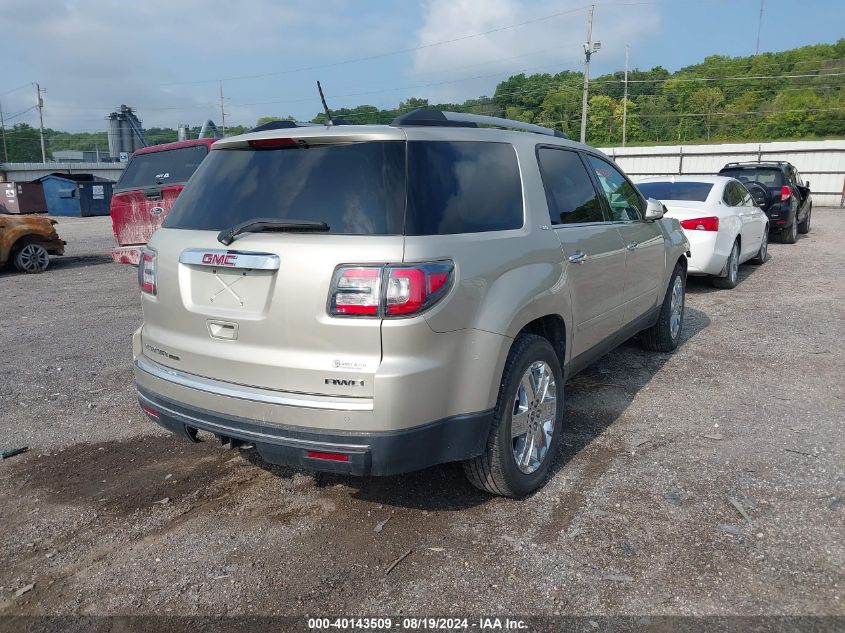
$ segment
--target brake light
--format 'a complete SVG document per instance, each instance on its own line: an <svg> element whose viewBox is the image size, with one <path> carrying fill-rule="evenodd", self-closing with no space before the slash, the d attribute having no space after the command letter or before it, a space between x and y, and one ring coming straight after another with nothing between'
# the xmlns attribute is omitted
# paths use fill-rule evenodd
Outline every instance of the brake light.
<svg viewBox="0 0 845 633"><path fill-rule="evenodd" d="M704 217L679 221L682 228L690 230L711 231L718 231L719 225L719 218L714 216L710 217Z"/></svg>
<svg viewBox="0 0 845 633"><path fill-rule="evenodd" d="M787 185L783 185L781 188L781 202L784 202L790 199L792 192L791 188Z"/></svg>
<svg viewBox="0 0 845 633"><path fill-rule="evenodd" d="M293 147L299 146L299 143L295 140L291 138L268 138L266 139L254 139L249 141L250 147L259 149L266 148Z"/></svg>
<svg viewBox="0 0 845 633"><path fill-rule="evenodd" d="M139 262L138 276L139 286L143 293L154 296L157 294L156 279L156 261L157 255L155 251L146 248L142 250Z"/></svg>
<svg viewBox="0 0 845 633"><path fill-rule="evenodd" d="M334 316L394 317L413 315L430 307L446 294L451 284L453 268L452 262L433 262L411 265L383 266L343 266L336 271L330 293L329 313Z"/></svg>

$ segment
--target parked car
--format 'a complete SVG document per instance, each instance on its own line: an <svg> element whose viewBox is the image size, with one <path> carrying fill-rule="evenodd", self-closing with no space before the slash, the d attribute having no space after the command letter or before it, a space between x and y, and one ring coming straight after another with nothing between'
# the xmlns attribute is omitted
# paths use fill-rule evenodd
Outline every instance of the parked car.
<svg viewBox="0 0 845 633"><path fill-rule="evenodd" d="M755 203L746 187L735 178L691 176L681 177L670 176L641 179L636 184L643 195L660 200L667 208L667 216L677 218L691 244L691 257L688 263L688 275L710 275L714 286L721 288L734 288L738 281L738 266L747 261L757 264L763 264L768 256L768 217Z"/></svg>
<svg viewBox="0 0 845 633"><path fill-rule="evenodd" d="M251 442L267 462L359 475L392 475L460 459L472 484L495 495L522 496L543 484L559 445L564 419L564 380L638 332L646 349L668 351L679 344L683 320L688 242L676 220L663 217L663 204L644 199L621 171L600 151L568 140L548 129L513 121L419 109L387 125L307 127L251 133L218 141L142 254L139 270L144 322L132 339L136 381L141 407L154 422L195 441L198 429L214 433L227 443Z"/></svg>
<svg viewBox="0 0 845 633"><path fill-rule="evenodd" d="M746 186L757 204L766 214L769 219L770 230L778 230L783 243L792 244L796 243L798 233L809 234L811 221L812 203L809 181L805 183L796 169L791 163L783 161L776 162L746 162L728 163L719 171L719 175L736 178Z"/></svg>
<svg viewBox="0 0 845 633"><path fill-rule="evenodd" d="M141 250L166 216L185 184L208 153L210 147L216 139L212 138L202 138L146 147L134 152L118 182L114 185L110 211L117 247L111 252L114 262L138 265Z"/></svg>
<svg viewBox="0 0 845 633"><path fill-rule="evenodd" d="M40 273L48 268L50 261L50 255L63 255L65 242L60 239L55 229L56 221L46 217L31 215L20 216L0 215L0 269L10 261L18 271L26 273Z"/></svg>

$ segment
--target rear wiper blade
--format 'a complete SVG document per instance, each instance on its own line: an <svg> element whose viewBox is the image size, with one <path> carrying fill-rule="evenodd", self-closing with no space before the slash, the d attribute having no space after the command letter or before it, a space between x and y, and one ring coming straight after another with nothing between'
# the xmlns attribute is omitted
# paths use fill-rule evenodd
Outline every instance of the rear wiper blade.
<svg viewBox="0 0 845 633"><path fill-rule="evenodd" d="M231 244L239 234L250 232L273 231L288 232L328 232L330 228L326 223L321 221L288 219L280 220L269 218L255 218L240 223L229 229L225 229L218 234L217 240L227 246Z"/></svg>

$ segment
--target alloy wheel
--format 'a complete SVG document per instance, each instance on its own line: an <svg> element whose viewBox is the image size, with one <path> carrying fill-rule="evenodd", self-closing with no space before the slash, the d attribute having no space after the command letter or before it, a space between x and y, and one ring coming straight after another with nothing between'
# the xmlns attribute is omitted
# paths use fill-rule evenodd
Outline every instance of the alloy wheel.
<svg viewBox="0 0 845 633"><path fill-rule="evenodd" d="M551 445L557 416L557 390L554 375L549 365L542 361L536 361L530 365L524 374L517 389L512 406L511 433L514 461L521 472L528 474L535 473L545 459Z"/></svg>
<svg viewBox="0 0 845 633"><path fill-rule="evenodd" d="M49 255L45 248L39 244L27 244L22 248L17 257L17 261L22 271L27 273L38 272L45 270L49 264Z"/></svg>
<svg viewBox="0 0 845 633"><path fill-rule="evenodd" d="M671 297L670 312L670 333L673 340L678 338L681 328L683 316L684 302L684 293L683 280L681 275L677 275L673 284Z"/></svg>

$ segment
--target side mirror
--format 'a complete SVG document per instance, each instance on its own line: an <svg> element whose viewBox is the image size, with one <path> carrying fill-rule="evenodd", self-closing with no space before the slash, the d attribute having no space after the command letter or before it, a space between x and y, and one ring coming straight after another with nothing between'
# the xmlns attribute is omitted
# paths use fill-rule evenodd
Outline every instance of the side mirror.
<svg viewBox="0 0 845 633"><path fill-rule="evenodd" d="M809 192L810 188L810 183L809 181L805 181L804 184L804 186Z"/></svg>
<svg viewBox="0 0 845 633"><path fill-rule="evenodd" d="M663 218L666 212L665 206L659 201L652 198L647 199L647 205L645 215L645 219L648 221L654 221Z"/></svg>

